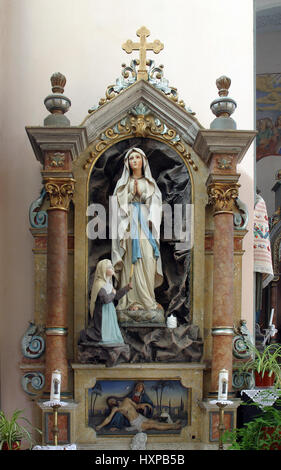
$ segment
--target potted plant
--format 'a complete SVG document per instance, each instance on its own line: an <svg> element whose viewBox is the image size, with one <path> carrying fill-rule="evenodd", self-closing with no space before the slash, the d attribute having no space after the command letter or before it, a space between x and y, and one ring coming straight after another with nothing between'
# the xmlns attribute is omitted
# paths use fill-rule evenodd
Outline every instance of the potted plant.
<svg viewBox="0 0 281 470"><path fill-rule="evenodd" d="M238 364L238 370L242 372L243 371L253 371L255 374L255 382L257 387L267 387L275 385L277 388L281 388L281 345L275 344L271 344L267 345L263 351L259 351L252 343L247 343L247 346L252 354L252 357L245 362Z"/></svg>
<svg viewBox="0 0 281 470"><path fill-rule="evenodd" d="M223 436L223 442L230 445L226 448L229 450L281 450L281 413L280 409L281 405L280 397L276 402L277 408L270 406L264 407L261 414L255 417L249 422L245 423L241 428L234 428L232 431L226 430ZM252 406L258 406L254 402Z"/></svg>
<svg viewBox="0 0 281 470"><path fill-rule="evenodd" d="M34 430L42 434L41 430L34 427L26 417L22 416L23 410L15 410L9 420L1 409L0 411L0 450L19 450L21 446L21 441L24 440L28 442L30 449L34 442L31 433ZM22 424L20 424L19 420L21 420L29 425L29 429Z"/></svg>

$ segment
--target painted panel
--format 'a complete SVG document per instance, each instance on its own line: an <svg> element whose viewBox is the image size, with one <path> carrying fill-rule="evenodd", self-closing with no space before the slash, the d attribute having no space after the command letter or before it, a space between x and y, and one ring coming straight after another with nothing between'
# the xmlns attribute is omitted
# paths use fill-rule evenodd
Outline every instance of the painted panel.
<svg viewBox="0 0 281 470"><path fill-rule="evenodd" d="M188 425L190 421L190 389L182 386L179 380L146 380L142 381L128 380L98 380L93 388L88 389L88 425L96 430L98 436L109 435L131 435L141 431L151 434L180 434L182 428ZM146 428L147 424L137 429L132 416L137 419L137 423L142 422L144 416L146 424L150 420L149 429ZM133 415L126 413L128 410L132 410ZM102 423L106 423L100 430L99 427ZM115 407L119 408L116 412L112 411ZM110 414L113 414L112 419L110 419Z"/></svg>

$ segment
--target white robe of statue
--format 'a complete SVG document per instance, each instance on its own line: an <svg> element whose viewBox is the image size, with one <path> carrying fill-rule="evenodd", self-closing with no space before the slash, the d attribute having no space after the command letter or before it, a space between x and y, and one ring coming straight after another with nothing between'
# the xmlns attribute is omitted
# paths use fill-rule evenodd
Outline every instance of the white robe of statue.
<svg viewBox="0 0 281 470"><path fill-rule="evenodd" d="M116 238L112 240L112 262L120 287L127 285L133 272L131 280L132 288L118 303L117 310L154 310L160 307L155 300L154 289L163 283L163 276L159 244L162 209L162 195L155 181L152 176L146 155L141 149L133 148L125 154L123 174L118 181L113 196L117 197L118 211L117 221L118 233ZM130 156L134 153L141 155L142 175L136 177L134 168L130 164ZM132 269L133 260L132 255L132 241L136 229L138 233L139 245L139 256ZM134 194L135 183L137 179L138 194ZM145 225L141 224L140 216L146 221Z"/></svg>

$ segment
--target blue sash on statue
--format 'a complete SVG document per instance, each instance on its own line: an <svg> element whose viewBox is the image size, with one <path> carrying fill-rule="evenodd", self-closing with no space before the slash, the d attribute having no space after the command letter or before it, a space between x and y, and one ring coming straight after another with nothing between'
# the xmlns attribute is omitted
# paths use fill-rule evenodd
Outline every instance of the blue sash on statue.
<svg viewBox="0 0 281 470"><path fill-rule="evenodd" d="M150 243L153 249L155 259L156 257L157 259L160 255L158 247L156 241L153 236L145 219L143 216L141 209L141 203L137 202L132 202L133 207L132 222L131 232L132 240L132 263L135 264L138 259L143 257L141 253L139 235L138 225L139 223L143 231Z"/></svg>

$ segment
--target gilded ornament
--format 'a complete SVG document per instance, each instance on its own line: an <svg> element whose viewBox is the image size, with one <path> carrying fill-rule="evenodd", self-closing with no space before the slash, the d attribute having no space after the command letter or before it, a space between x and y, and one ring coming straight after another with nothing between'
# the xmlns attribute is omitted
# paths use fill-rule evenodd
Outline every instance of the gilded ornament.
<svg viewBox="0 0 281 470"><path fill-rule="evenodd" d="M209 185L208 188L209 204L214 206L216 212L233 212L235 200L238 198L238 189L240 185L236 183L223 183L217 182Z"/></svg>
<svg viewBox="0 0 281 470"><path fill-rule="evenodd" d="M170 128L158 118L155 118L148 109L141 103L131 110L127 117L124 118L114 126L108 129L100 135L94 145L94 149L90 153L90 155L85 164L83 169L87 169L99 156L104 151L115 143L126 137L132 136L143 137L155 137L174 147L186 162L197 172L198 168L192 159L191 154L187 152L185 145L180 137L175 130Z"/></svg>
<svg viewBox="0 0 281 470"><path fill-rule="evenodd" d="M139 42L134 42L131 40L127 40L122 46L123 50L125 50L129 55L134 50L139 51L139 68L137 74L137 80L143 79L147 80L148 78L146 53L149 49L150 50L157 54L164 48L164 45L158 40L149 43L146 38L150 36L150 31L144 26L138 29L136 33L140 40Z"/></svg>
<svg viewBox="0 0 281 470"><path fill-rule="evenodd" d="M55 210L53 209L67 210L69 209L69 205L74 193L74 186L75 180L71 178L47 178L44 182L45 184L45 188L50 200L50 209Z"/></svg>

